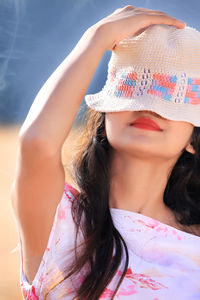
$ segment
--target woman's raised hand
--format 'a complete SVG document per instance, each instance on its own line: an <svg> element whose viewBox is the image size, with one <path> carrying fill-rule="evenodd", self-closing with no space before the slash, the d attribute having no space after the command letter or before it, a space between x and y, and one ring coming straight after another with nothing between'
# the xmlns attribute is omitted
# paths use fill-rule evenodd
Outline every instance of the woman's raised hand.
<svg viewBox="0 0 200 300"><path fill-rule="evenodd" d="M42 87L36 96L24 123L20 130L20 138L24 145L30 145L30 151L32 154L32 144L41 145L40 148L46 148L42 152L51 152L50 156L57 154L59 155L63 145L69 133L76 115L95 71L105 51L108 49L112 51L117 43L126 38L139 34L147 27L152 24L165 24L175 26L179 28L184 28L186 24L163 12L128 5L123 8L118 8L111 14L100 20L85 31L81 38L71 52L56 69L51 75ZM55 122L48 122L53 119Z"/></svg>
<svg viewBox="0 0 200 300"><path fill-rule="evenodd" d="M181 29L185 27L186 23L175 18L163 12L139 7L135 7L131 5L129 5L122 8L117 8L113 13L102 19L91 27L98 28L98 38L101 39L102 45L106 51L108 49L112 51L117 43L126 38L132 36L140 34L145 28L152 24L163 24L175 26Z"/></svg>

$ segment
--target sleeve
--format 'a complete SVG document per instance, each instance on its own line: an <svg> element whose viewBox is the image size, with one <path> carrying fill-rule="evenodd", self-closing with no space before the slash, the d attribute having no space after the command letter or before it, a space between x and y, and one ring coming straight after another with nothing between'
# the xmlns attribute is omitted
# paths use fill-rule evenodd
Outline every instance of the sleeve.
<svg viewBox="0 0 200 300"><path fill-rule="evenodd" d="M53 282L58 282L63 276L63 266L66 267L69 262L67 259L67 251L73 247L75 228L71 213L71 208L72 202L74 198L79 192L73 187L69 183L65 182L64 191L60 202L57 207L49 237L46 249L45 250L38 269L33 281L32 280L32 284L28 282L23 270L23 265L22 242L19 235L20 245L20 251L21 255L20 260L20 283L23 299L30 300L45 299L44 296L53 284Z"/></svg>

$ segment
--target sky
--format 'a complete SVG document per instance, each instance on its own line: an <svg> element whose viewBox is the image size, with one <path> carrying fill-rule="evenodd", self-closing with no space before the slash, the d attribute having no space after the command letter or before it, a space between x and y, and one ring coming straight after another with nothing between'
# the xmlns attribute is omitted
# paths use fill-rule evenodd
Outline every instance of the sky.
<svg viewBox="0 0 200 300"><path fill-rule="evenodd" d="M0 124L17 124L23 122L37 93L42 86L51 74L62 61L72 50L83 34L85 30L120 7L130 4L137 7L143 7L163 11L181 20L186 21L187 25L200 30L199 12L200 10L200 1L194 0L170 0L166 1L160 0L131 1L119 0L40 0L0 0ZM112 51L106 50L91 81L86 94L99 92L105 83L107 74L107 65ZM84 98L76 118L78 119L85 107Z"/></svg>

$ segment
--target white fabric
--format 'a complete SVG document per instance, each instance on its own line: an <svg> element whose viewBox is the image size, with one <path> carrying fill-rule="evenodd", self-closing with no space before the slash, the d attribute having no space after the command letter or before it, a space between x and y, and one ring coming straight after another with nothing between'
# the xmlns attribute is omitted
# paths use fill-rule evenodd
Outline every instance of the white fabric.
<svg viewBox="0 0 200 300"><path fill-rule="evenodd" d="M153 111L170 120L191 122L194 126L200 126L200 32L190 26L186 26L182 29L163 24L153 24L146 28L143 32L136 36L130 37L118 43L112 53L108 66L107 80L101 91L95 94L89 94L85 96L86 104L91 108L98 111L107 112L112 112L128 110L148 110Z"/></svg>
<svg viewBox="0 0 200 300"><path fill-rule="evenodd" d="M182 300L196 300L200 299L200 237L182 231L141 214L114 208L110 208L111 215L115 226L124 239L128 248L129 256L129 265L124 279L114 299L125 300L167 300L171 299ZM32 284L28 283L23 271L23 260L21 255L21 270L20 277L23 299L34 300L41 300L45 299L50 300L72 300L75 295L73 288L74 283L79 286L81 278L84 278L84 272L78 275L75 281L67 279L60 284L49 293L48 292L52 287L64 277L65 271L72 258L69 249L73 248L74 236L74 226L70 209L74 193L78 192L66 182L64 192L61 200L57 208L47 247L39 268ZM125 260L124 256L122 262L116 274L99 299L104 299L109 300L122 273ZM82 235L79 235L80 240L82 239Z"/></svg>

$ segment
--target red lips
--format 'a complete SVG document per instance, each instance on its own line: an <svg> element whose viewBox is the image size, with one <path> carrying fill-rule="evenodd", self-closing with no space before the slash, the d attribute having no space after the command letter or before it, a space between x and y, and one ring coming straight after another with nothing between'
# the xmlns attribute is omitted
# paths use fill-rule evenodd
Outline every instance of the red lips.
<svg viewBox="0 0 200 300"><path fill-rule="evenodd" d="M143 124L147 126L148 127L156 129L161 131L162 130L158 124L156 122L149 118L147 118L141 117L133 121L130 125L141 124Z"/></svg>

